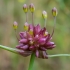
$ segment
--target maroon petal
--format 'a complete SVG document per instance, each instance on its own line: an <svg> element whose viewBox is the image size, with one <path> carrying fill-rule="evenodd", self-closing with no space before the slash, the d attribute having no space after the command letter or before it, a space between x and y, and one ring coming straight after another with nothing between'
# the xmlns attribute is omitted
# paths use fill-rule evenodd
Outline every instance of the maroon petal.
<svg viewBox="0 0 70 70"><path fill-rule="evenodd" d="M31 37L29 37L28 40L31 41L34 39Z"/></svg>
<svg viewBox="0 0 70 70"><path fill-rule="evenodd" d="M24 32L20 32L19 34L21 39L25 37L23 35L24 33Z"/></svg>
<svg viewBox="0 0 70 70"><path fill-rule="evenodd" d="M47 49L51 49L55 48L56 45L52 45L54 46L47 46Z"/></svg>
<svg viewBox="0 0 70 70"><path fill-rule="evenodd" d="M37 34L34 38L35 41L38 41L39 39L39 35Z"/></svg>
<svg viewBox="0 0 70 70"><path fill-rule="evenodd" d="M47 49L51 49L55 47L56 45L55 46L54 42L48 42L47 44L46 42L46 47Z"/></svg>
<svg viewBox="0 0 70 70"><path fill-rule="evenodd" d="M18 50L17 52L21 55L25 57L31 55L32 53L33 52L29 51Z"/></svg>
<svg viewBox="0 0 70 70"><path fill-rule="evenodd" d="M36 50L36 57L39 57L39 52L40 51Z"/></svg>
<svg viewBox="0 0 70 70"><path fill-rule="evenodd" d="M27 36L26 32L20 32L19 34L21 39L28 37Z"/></svg>
<svg viewBox="0 0 70 70"><path fill-rule="evenodd" d="M38 43L42 45L45 44L46 40L46 39L47 38L40 38L38 42L40 42Z"/></svg>
<svg viewBox="0 0 70 70"><path fill-rule="evenodd" d="M46 48L42 46L43 47L40 47L41 52L42 51L46 51L47 49Z"/></svg>
<svg viewBox="0 0 70 70"><path fill-rule="evenodd" d="M31 23L29 26L29 30L33 30L33 25Z"/></svg>
<svg viewBox="0 0 70 70"><path fill-rule="evenodd" d="M22 39L18 42L23 43L27 43L27 39Z"/></svg>
<svg viewBox="0 0 70 70"><path fill-rule="evenodd" d="M54 42L49 42L45 45L49 46L53 46L54 44Z"/></svg>
<svg viewBox="0 0 70 70"><path fill-rule="evenodd" d="M45 26L44 28L40 30L39 34L43 36L46 30Z"/></svg>
<svg viewBox="0 0 70 70"><path fill-rule="evenodd" d="M47 51L42 51L44 60L46 58L47 60L48 56L47 53L45 52Z"/></svg>
<svg viewBox="0 0 70 70"><path fill-rule="evenodd" d="M27 50L28 49L28 45L25 45L20 48L23 50Z"/></svg>
<svg viewBox="0 0 70 70"><path fill-rule="evenodd" d="M41 29L39 23L38 25L34 27L34 33L37 34L39 33Z"/></svg>
<svg viewBox="0 0 70 70"><path fill-rule="evenodd" d="M46 38L46 44L51 38L50 34L48 34Z"/></svg>
<svg viewBox="0 0 70 70"><path fill-rule="evenodd" d="M24 45L22 44L16 46L17 49L22 49L20 48Z"/></svg>
<svg viewBox="0 0 70 70"><path fill-rule="evenodd" d="M35 47L34 46L30 46L29 49L29 50L34 51L35 49Z"/></svg>

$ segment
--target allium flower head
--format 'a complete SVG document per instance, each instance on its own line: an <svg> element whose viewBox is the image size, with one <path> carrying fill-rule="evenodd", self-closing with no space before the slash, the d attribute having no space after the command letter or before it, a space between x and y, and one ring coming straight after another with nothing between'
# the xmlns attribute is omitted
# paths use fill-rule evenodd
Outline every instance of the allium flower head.
<svg viewBox="0 0 70 70"><path fill-rule="evenodd" d="M20 54L24 56L28 56L31 55L32 53L35 53L36 57L38 57L38 58L48 58L48 56L47 56L47 50L50 50L53 49L55 46L54 42L51 42L52 36L48 32L47 30L46 27L41 28L40 24L34 25L33 20L32 20L32 24L28 24L27 20L24 25L24 29L25 29L25 31L19 33L20 39L19 39L19 45L18 46L16 46L17 49L21 50L21 52L18 52ZM33 3L32 6L34 6ZM31 13L33 13L32 11ZM32 16L34 15L32 14ZM46 13L46 12L45 12ZM33 19L33 18L32 18ZM23 51L23 52L22 52Z"/></svg>

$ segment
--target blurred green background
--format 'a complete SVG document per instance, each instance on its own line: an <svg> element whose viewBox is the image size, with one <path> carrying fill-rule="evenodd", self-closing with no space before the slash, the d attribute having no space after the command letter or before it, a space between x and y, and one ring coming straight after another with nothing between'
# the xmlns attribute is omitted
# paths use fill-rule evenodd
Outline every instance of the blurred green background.
<svg viewBox="0 0 70 70"><path fill-rule="evenodd" d="M56 49L55 47L54 49L50 51L49 49L48 54L57 54L61 53L63 54L67 53L70 54L70 0L0 0L0 44L14 48L18 44L15 34L13 27L13 22L16 20L17 21L19 26L18 29L18 34L19 32L19 31L23 30L23 26L25 22L25 15L22 8L23 4L25 3L29 5L30 3L34 3L36 9L34 15L34 20L35 24L41 23L39 24L42 26L44 26L44 22L41 15L42 15L42 11L45 10L46 10L48 14L47 23L47 27L46 27L49 33L53 32L52 31L53 26L54 22L53 24L53 19L51 11L52 8L55 7L58 9L57 23L55 28L55 32L53 38L52 42L53 41L54 41L56 45ZM12 53L2 49L0 49L0 70L27 70L28 68L28 67L30 56L28 57L23 57L19 55ZM32 70L70 70L70 57L54 57L56 58L42 59L36 58L35 61L34 65L34 69ZM30 11L29 10L29 15L28 20L30 24L31 22L30 14L31 15Z"/></svg>

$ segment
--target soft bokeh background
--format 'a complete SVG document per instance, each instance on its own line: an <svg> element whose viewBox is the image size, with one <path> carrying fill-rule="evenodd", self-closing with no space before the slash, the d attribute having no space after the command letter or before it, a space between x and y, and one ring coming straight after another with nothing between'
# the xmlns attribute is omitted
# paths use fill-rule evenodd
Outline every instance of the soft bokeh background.
<svg viewBox="0 0 70 70"><path fill-rule="evenodd" d="M23 4L25 3L29 5L30 3L34 3L34 4L36 8L34 18L35 18L34 21L36 24L39 23L40 23L41 26L44 26L43 20L41 15L42 11L42 10L46 10L48 14L47 23L47 27L46 27L50 34L52 31L53 26L54 22L53 24L53 19L51 11L51 9L55 6L58 10L57 23L55 28L55 32L53 38L52 42L53 41L54 41L56 45L56 48L50 51L49 49L48 54L57 54L61 53L65 54L66 53L70 54L70 0L0 0L0 44L14 48L12 47L14 47L18 44L17 39L16 39L14 30L12 26L14 21L16 20L19 23L18 32L22 30L23 30L23 25L25 21L25 15L22 8ZM7 51L2 49L0 49L0 70L27 70L28 68L29 61L30 57L26 57L26 58L21 56ZM37 59L35 59L34 68L33 70L57 70L55 69L60 70L70 70L70 57L54 57L56 58L42 59L35 58ZM28 19L31 24L31 20L30 16L31 14L29 10L29 17Z"/></svg>

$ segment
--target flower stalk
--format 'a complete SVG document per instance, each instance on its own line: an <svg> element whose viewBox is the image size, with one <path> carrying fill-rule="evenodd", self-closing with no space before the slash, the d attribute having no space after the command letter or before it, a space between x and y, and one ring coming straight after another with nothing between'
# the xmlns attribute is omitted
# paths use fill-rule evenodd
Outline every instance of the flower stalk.
<svg viewBox="0 0 70 70"><path fill-rule="evenodd" d="M53 36L56 23L56 19L57 13L57 9L54 7L52 10L52 15L54 18L54 24L52 32L51 37Z"/></svg>
<svg viewBox="0 0 70 70"><path fill-rule="evenodd" d="M54 25L52 31L51 38L53 36L55 28L56 22L56 17L54 17Z"/></svg>
<svg viewBox="0 0 70 70"><path fill-rule="evenodd" d="M34 26L34 14L35 8L33 3L32 2L29 6L30 11L32 15L32 23Z"/></svg>
<svg viewBox="0 0 70 70"><path fill-rule="evenodd" d="M32 23L34 26L34 15L32 11Z"/></svg>
<svg viewBox="0 0 70 70"><path fill-rule="evenodd" d="M26 22L28 22L28 13L24 13L26 14Z"/></svg>
<svg viewBox="0 0 70 70"><path fill-rule="evenodd" d="M26 16L26 23L28 21L27 16L28 18L28 12L27 14L28 10L28 7L25 3L23 6L23 11L25 12Z"/></svg>
<svg viewBox="0 0 70 70"><path fill-rule="evenodd" d="M32 53L30 60L29 66L28 70L32 70L33 68L35 57L35 53Z"/></svg>
<svg viewBox="0 0 70 70"><path fill-rule="evenodd" d="M48 12L44 11L42 13L43 20L44 18L44 24L45 22L44 27L46 27L46 23L47 19L46 20L47 16L47 13Z"/></svg>
<svg viewBox="0 0 70 70"><path fill-rule="evenodd" d="M0 44L0 48L11 52L16 53L17 53L18 49L5 46L1 45Z"/></svg>

